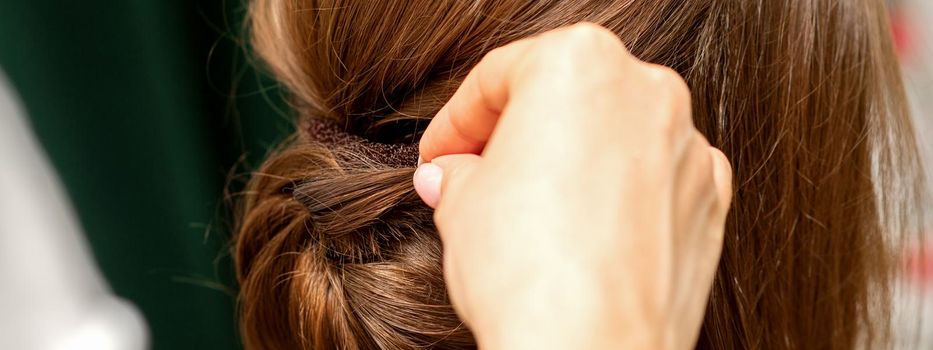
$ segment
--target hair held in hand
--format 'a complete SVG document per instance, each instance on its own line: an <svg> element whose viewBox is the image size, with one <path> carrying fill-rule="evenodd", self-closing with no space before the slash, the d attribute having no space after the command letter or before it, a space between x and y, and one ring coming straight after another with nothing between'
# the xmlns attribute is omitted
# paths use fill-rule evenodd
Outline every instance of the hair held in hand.
<svg viewBox="0 0 933 350"><path fill-rule="evenodd" d="M411 185L417 137L469 71L489 51L509 42L582 21L595 22L615 32L638 59L675 68L691 87L696 128L729 157L734 167L734 201L727 223L723 253L697 347L710 349L803 348L889 347L891 288L898 246L917 230L921 171L883 1L708 0L594 1L572 0L514 1L409 0L399 1L252 0L250 6L251 44L269 71L286 87L297 113L295 136L275 150L253 175L240 202L235 249L241 334L247 349L357 349L476 348L475 341L449 305L442 273L442 246L432 222L432 211L421 203Z"/></svg>

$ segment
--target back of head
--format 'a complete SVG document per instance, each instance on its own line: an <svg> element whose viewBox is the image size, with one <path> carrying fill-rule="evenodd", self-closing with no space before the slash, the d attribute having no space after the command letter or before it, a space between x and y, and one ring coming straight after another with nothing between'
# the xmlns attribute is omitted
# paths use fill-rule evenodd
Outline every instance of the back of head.
<svg viewBox="0 0 933 350"><path fill-rule="evenodd" d="M885 344L889 339L889 285L893 270L893 251L903 235L911 232L920 171L882 0L614 1L556 0L526 2L437 0L390 1L312 0L252 0L251 11L253 45L265 63L290 92L300 117L296 136L269 157L249 183L241 209L236 251L243 339L248 348L470 348L476 346L448 303L442 276L440 242L431 221L431 211L419 202L410 184L413 164L387 164L375 154L319 142L306 130L309 119L326 120L350 134L381 143L412 144L469 70L485 53L508 42L581 21L595 22L615 31L638 58L674 68L684 76L693 91L694 122L713 144L724 151L734 164L735 194L722 258L698 346L702 348L847 348Z"/></svg>

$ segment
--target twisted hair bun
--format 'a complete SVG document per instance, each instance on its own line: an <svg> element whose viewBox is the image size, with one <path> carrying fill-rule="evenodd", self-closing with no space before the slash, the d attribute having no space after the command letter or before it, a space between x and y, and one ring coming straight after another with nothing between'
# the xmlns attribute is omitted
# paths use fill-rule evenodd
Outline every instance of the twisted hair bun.
<svg viewBox="0 0 933 350"><path fill-rule="evenodd" d="M442 277L441 246L432 223L432 211L420 202L411 185L412 168L390 168L376 160L360 158L359 153L342 154L317 143L295 142L269 159L256 174L246 193L236 255L238 277L241 282L241 306L242 330L248 349L322 349L338 347L356 349L472 348L473 341L469 331L461 325L448 301Z"/></svg>

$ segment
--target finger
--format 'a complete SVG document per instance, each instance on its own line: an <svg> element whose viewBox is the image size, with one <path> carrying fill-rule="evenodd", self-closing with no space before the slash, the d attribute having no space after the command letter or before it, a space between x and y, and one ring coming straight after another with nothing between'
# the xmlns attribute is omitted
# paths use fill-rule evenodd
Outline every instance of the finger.
<svg viewBox="0 0 933 350"><path fill-rule="evenodd" d="M727 213L731 204L733 190L732 181L732 168L728 159L722 151L714 147L709 148L713 162L713 174L717 195L717 203L720 215L720 222L724 222Z"/></svg>
<svg viewBox="0 0 933 350"><path fill-rule="evenodd" d="M716 202L710 212L710 218L708 239L705 252L705 263L699 264L706 278L706 282L709 283L713 280L721 255L723 247L725 230L725 225L732 197L732 169L729 161L725 155L718 149L714 147L708 147L709 153L712 163L712 173L716 195Z"/></svg>
<svg viewBox="0 0 933 350"><path fill-rule="evenodd" d="M448 155L436 158L430 163L421 164L416 171L414 175L414 188L424 202L430 207L435 208L439 205L443 194L450 184L458 181L468 175L479 161L480 157L475 155L465 154L458 155Z"/></svg>
<svg viewBox="0 0 933 350"><path fill-rule="evenodd" d="M685 315L682 329L689 330L690 334L685 334L684 343L690 347L694 346L699 334L700 328L693 326L700 324L706 309L710 294L715 286L715 278L723 247L723 239L725 222L732 197L732 171L730 163L724 154L718 149L714 147L707 147L712 161L712 175L716 192L716 201L715 206L711 211L713 221L710 226L709 245L697 245L693 247L696 260L691 264L693 268L690 273L692 280L690 285L695 287L692 291L691 296L681 313Z"/></svg>
<svg viewBox="0 0 933 350"><path fill-rule="evenodd" d="M443 170L437 165L430 163L424 163L419 165L414 174L413 180L414 184L414 189L421 199L431 208L435 208L440 200L440 191L443 174Z"/></svg>
<svg viewBox="0 0 933 350"><path fill-rule="evenodd" d="M475 170L482 158L480 156L471 154L456 154L452 155L447 155L435 158L432 163L440 167L443 171L443 178L441 184L440 192L442 195L449 192L455 187L459 187L463 180L469 177L471 173Z"/></svg>
<svg viewBox="0 0 933 350"><path fill-rule="evenodd" d="M435 157L448 154L479 153L489 138L508 99L512 74L508 74L525 55L535 37L511 43L491 51L474 67L448 102L431 121L421 139L419 147L420 155L423 161L430 161Z"/></svg>

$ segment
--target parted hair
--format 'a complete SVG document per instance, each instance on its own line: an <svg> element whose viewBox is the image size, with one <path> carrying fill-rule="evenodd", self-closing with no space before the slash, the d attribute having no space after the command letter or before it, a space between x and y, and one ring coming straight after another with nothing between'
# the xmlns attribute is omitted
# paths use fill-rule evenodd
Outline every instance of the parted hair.
<svg viewBox="0 0 933 350"><path fill-rule="evenodd" d="M240 330L247 349L355 349L476 348L472 336L451 308L442 276L442 246L432 222L432 211L420 202L411 185L412 167L385 164L379 157L317 142L304 126L307 120L326 120L350 134L384 144L412 144L469 71L488 51L509 42L585 20L613 30L637 58L675 68L691 86L694 122L700 131L729 157L734 167L734 200L726 227L724 248L697 347L716 349L842 349L889 346L891 339L891 284L896 272L896 254L906 236L917 233L921 168L882 0L537 0L251 0L249 21L252 47L265 66L287 90L297 114L295 135L276 149L252 176L238 206L235 246Z"/></svg>

